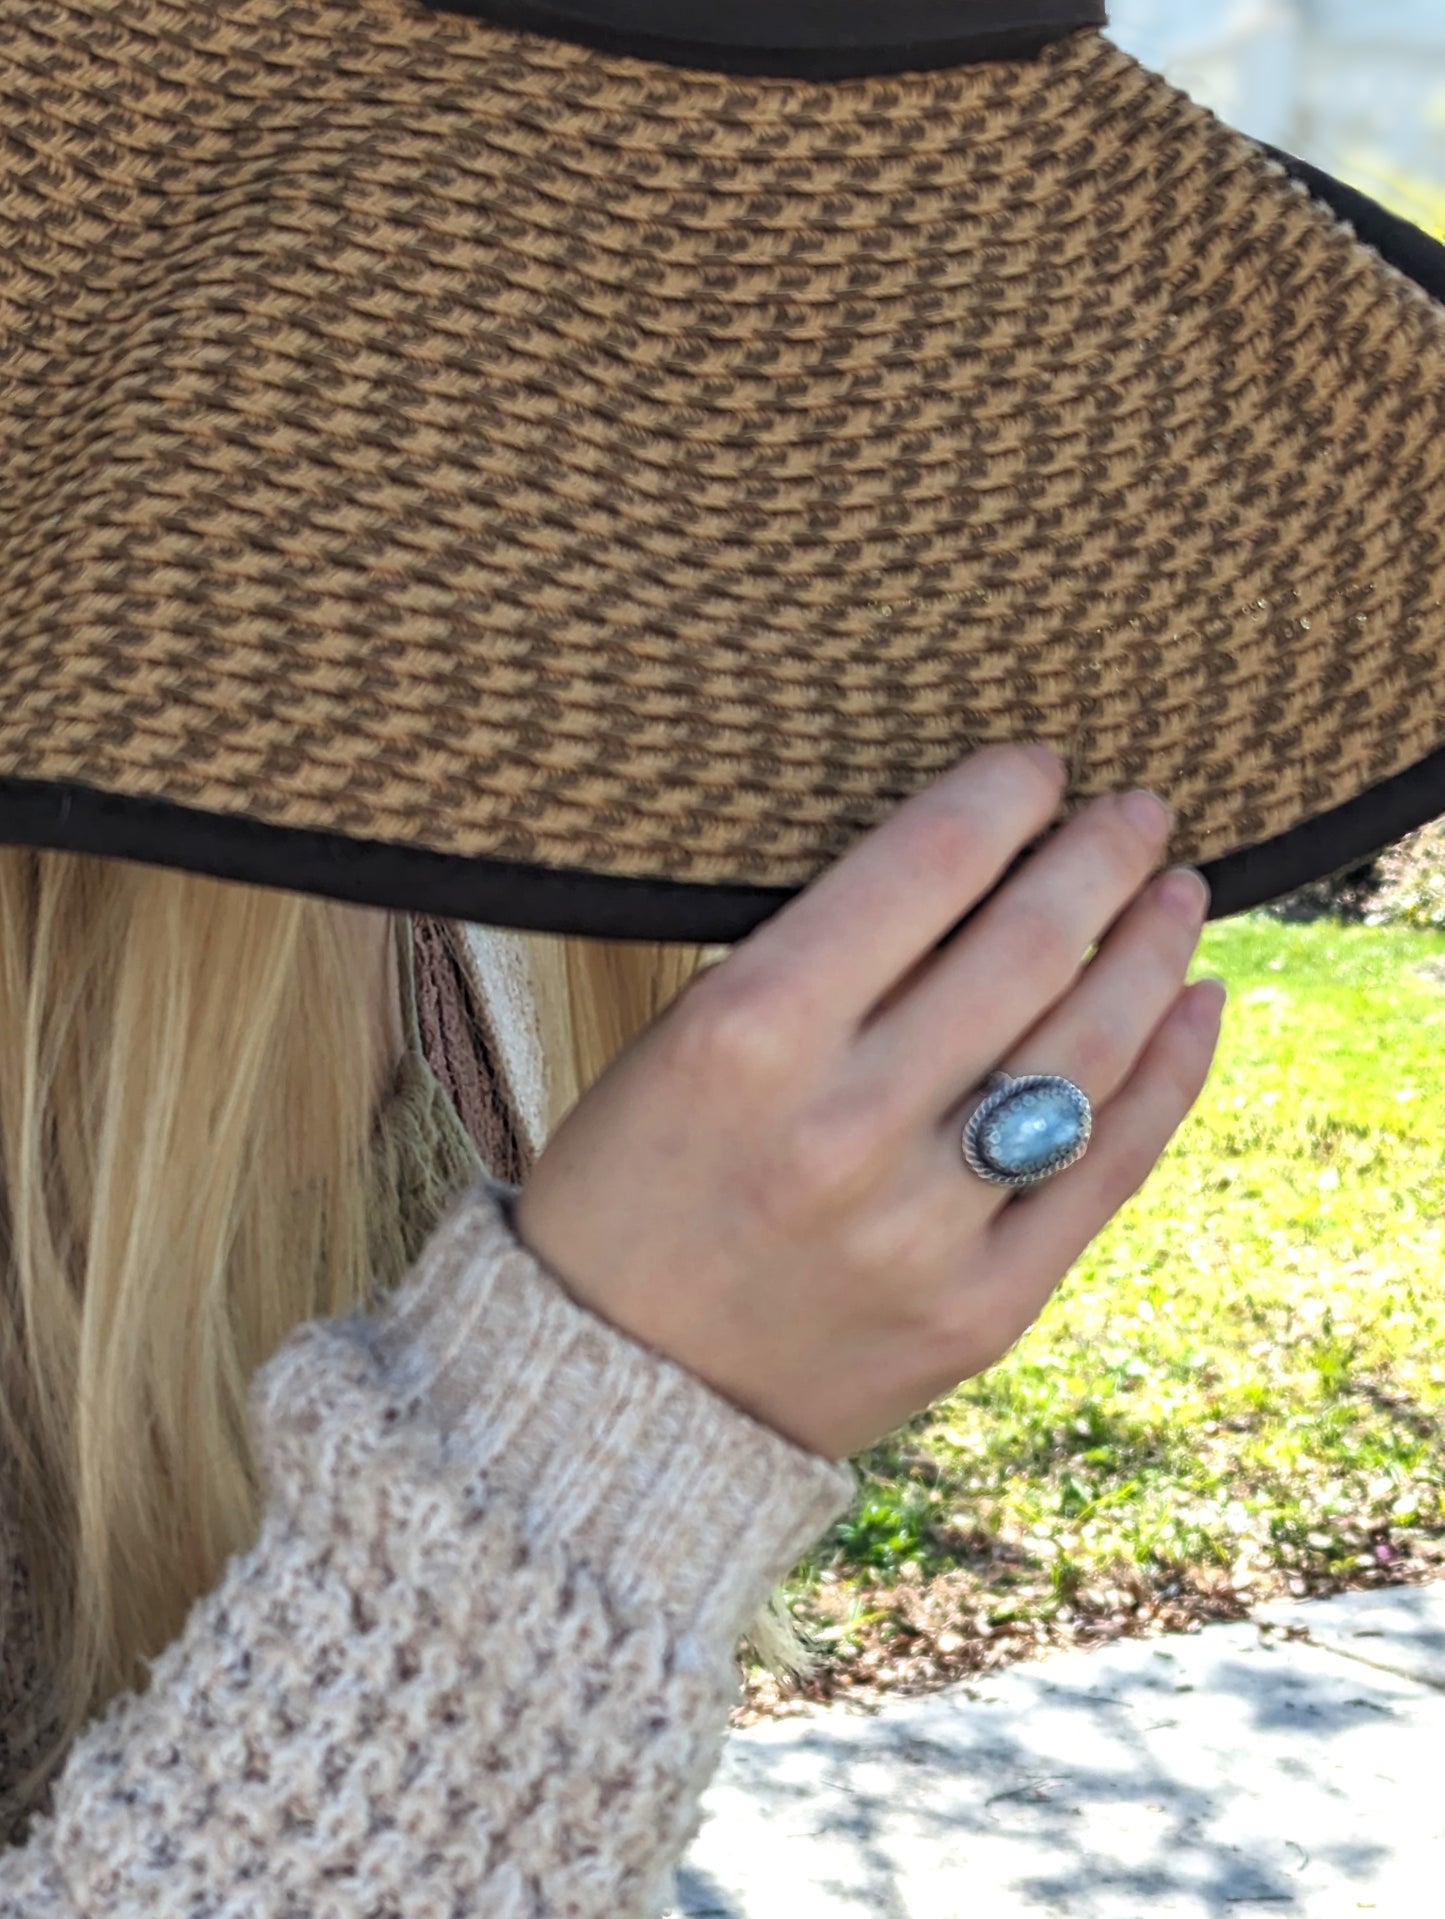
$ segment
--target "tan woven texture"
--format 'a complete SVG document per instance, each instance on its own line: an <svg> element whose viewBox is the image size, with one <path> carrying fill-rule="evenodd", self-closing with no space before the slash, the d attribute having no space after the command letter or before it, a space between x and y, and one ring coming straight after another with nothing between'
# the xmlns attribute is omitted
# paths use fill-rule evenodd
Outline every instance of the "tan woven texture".
<svg viewBox="0 0 1445 1919"><path fill-rule="evenodd" d="M679 71L404 3L0 0L0 774L64 780L287 825L612 874L798 886L978 744L1041 738L1070 759L1075 800L1138 781L1161 787L1178 810L1174 857L1205 861L1278 834L1416 763L1445 741L1445 315L1250 144L1093 32L1028 61L826 83Z"/></svg>

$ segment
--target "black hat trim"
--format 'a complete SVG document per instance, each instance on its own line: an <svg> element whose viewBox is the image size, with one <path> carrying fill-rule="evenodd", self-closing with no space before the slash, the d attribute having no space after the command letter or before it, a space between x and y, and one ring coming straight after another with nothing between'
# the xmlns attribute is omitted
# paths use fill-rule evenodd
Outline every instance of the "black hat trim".
<svg viewBox="0 0 1445 1919"><path fill-rule="evenodd" d="M112 795L77 784L0 778L0 841L128 858L247 883L282 887L346 901L541 932L696 943L732 943L770 917L800 890L616 877L454 855L213 814L167 802ZM1199 867L1211 888L1210 919L1232 916L1349 870L1445 813L1445 748L1331 811L1263 843ZM1266 149L1387 261L1445 303L1445 245L1309 163L1273 147Z"/></svg>

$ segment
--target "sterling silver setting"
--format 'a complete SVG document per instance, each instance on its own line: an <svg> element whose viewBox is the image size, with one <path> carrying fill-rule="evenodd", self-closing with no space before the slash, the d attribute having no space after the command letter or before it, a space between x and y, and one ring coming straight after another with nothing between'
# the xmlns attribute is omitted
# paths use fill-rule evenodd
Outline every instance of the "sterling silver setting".
<svg viewBox="0 0 1445 1919"><path fill-rule="evenodd" d="M997 1070L984 1083L984 1098L963 1127L962 1154L971 1171L985 1181L1019 1190L1035 1186L1075 1163L1086 1151L1092 1131L1092 1108L1087 1095L1072 1081L1057 1075L1027 1075L1015 1077ZM1067 1134L1065 1142L1044 1154L1029 1153L1027 1163L1002 1155L1000 1137L1006 1122L1016 1130L1018 1121L1050 1119Z"/></svg>

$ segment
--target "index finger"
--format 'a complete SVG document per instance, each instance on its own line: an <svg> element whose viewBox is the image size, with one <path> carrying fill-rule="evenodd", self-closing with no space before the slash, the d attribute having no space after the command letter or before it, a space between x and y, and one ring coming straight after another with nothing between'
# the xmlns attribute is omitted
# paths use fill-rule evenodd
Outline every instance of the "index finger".
<svg viewBox="0 0 1445 1919"><path fill-rule="evenodd" d="M907 800L791 901L734 948L727 964L737 979L736 961L743 956L769 976L803 974L818 983L817 1003L822 1016L846 1029L858 1028L871 1010L989 893L1023 849L1046 828L1058 810L1067 779L1066 767L1047 747L1011 743L981 748Z"/></svg>

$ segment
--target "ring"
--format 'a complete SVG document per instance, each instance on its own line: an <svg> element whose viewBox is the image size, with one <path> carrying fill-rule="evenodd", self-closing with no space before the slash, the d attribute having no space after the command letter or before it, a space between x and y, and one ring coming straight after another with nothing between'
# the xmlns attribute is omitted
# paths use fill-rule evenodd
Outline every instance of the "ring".
<svg viewBox="0 0 1445 1919"><path fill-rule="evenodd" d="M1074 1082L1057 1075L1014 1076L995 1070L984 1084L985 1097L963 1128L962 1153L970 1169L986 1182L1017 1188L1033 1187L1071 1165L1085 1153L1092 1130L1092 1107L1086 1094Z"/></svg>

